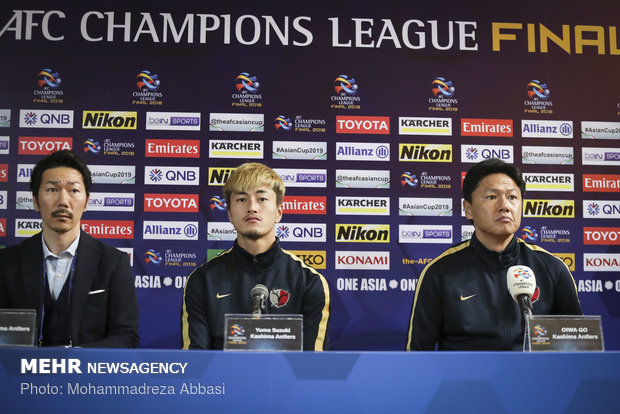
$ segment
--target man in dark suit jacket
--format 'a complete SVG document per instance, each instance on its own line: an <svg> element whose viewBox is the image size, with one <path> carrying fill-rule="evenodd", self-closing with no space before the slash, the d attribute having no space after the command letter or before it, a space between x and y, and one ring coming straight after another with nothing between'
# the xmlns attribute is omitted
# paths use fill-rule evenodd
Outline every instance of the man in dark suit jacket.
<svg viewBox="0 0 620 414"><path fill-rule="evenodd" d="M126 254L93 238L80 229L80 219L87 206L92 182L89 169L72 151L57 151L35 165L31 177L31 187L35 209L41 213L43 231L19 244L0 251L0 308L33 309L37 310L37 344L44 346L58 346L67 345L87 347L136 347L139 341L138 332L138 306L129 258Z"/></svg>

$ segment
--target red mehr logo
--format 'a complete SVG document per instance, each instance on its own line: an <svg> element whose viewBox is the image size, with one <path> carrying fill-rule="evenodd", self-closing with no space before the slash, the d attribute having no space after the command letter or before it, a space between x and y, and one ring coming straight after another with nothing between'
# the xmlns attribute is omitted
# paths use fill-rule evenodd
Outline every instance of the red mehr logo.
<svg viewBox="0 0 620 414"><path fill-rule="evenodd" d="M198 194L144 194L144 212L188 212L195 213L199 212L198 205L199 198Z"/></svg>
<svg viewBox="0 0 620 414"><path fill-rule="evenodd" d="M19 137L18 148L18 153L22 155L47 155L53 152L61 150L72 150L72 137Z"/></svg>
<svg viewBox="0 0 620 414"><path fill-rule="evenodd" d="M390 121L389 117L369 116L337 116L336 123L336 133L363 134L390 134Z"/></svg>
<svg viewBox="0 0 620 414"><path fill-rule="evenodd" d="M509 137L513 137L513 121L510 119L473 119L463 118L461 121L461 136L488 136Z"/></svg>

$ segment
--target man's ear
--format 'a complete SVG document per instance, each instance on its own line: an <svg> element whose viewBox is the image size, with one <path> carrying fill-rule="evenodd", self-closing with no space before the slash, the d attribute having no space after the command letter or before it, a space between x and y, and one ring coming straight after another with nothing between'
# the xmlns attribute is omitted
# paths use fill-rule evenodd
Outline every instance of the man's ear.
<svg viewBox="0 0 620 414"><path fill-rule="evenodd" d="M35 211L39 212L40 211L39 209L37 195L36 197L33 193L33 203Z"/></svg>
<svg viewBox="0 0 620 414"><path fill-rule="evenodd" d="M470 204L467 200L463 200L463 206L465 213L466 218L470 220L474 219L473 218L471 211L471 202Z"/></svg>

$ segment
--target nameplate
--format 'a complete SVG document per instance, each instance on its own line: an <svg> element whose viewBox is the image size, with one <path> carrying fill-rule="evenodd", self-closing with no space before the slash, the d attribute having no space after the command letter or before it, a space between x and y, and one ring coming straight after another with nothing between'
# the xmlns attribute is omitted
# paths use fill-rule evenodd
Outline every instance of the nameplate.
<svg viewBox="0 0 620 414"><path fill-rule="evenodd" d="M225 314L224 350L229 351L301 351L303 347L303 320L302 315L294 314L262 315L240 314Z"/></svg>
<svg viewBox="0 0 620 414"><path fill-rule="evenodd" d="M604 351L604 343L600 316L542 315L534 315L531 317L527 318L527 326L525 350L534 351Z"/></svg>
<svg viewBox="0 0 620 414"><path fill-rule="evenodd" d="M0 346L34 346L36 318L36 311L33 309L0 309Z"/></svg>

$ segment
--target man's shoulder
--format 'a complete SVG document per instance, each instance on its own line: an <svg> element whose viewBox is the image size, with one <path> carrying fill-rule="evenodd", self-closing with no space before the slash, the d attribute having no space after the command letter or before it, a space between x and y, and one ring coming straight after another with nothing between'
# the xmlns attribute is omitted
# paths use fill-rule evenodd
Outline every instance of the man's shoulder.
<svg viewBox="0 0 620 414"><path fill-rule="evenodd" d="M24 251L33 251L37 249L42 250L41 239L41 232L34 235L24 240L19 243L9 246L0 250L0 258L13 258L17 255Z"/></svg>

